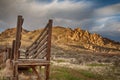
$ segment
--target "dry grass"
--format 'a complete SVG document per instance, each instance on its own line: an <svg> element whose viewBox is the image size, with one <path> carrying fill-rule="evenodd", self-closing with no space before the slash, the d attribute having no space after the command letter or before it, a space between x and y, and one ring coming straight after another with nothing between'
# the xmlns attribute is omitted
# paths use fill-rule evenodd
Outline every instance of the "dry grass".
<svg viewBox="0 0 120 80"><path fill-rule="evenodd" d="M13 75L13 66L11 65L13 65L11 60L9 58L6 62L6 67L0 71L0 74L1 78L6 77L12 77Z"/></svg>

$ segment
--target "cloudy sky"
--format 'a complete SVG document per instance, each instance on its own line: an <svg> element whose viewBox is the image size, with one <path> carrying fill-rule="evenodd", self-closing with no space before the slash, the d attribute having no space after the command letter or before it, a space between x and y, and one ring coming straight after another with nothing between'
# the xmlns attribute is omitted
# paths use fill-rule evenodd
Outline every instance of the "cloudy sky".
<svg viewBox="0 0 120 80"><path fill-rule="evenodd" d="M54 24L55 26L57 25L61 26L74 28L79 27L83 29L88 30L93 33L96 32L100 34L105 37L107 37L113 40L119 41L120 43L120 0L0 0L0 32L4 31L5 29L15 27L16 25L17 15L23 15L23 16L25 20L23 25L25 29L32 30L40 28L45 26L48 20L48 19L52 18L54 20Z"/></svg>

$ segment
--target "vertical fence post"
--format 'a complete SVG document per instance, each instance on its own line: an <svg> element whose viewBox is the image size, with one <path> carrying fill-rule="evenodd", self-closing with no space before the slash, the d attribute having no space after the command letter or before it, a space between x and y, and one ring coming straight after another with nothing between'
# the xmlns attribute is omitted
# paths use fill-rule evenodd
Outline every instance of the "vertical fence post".
<svg viewBox="0 0 120 80"><path fill-rule="evenodd" d="M50 57L51 49L51 40L52 30L52 26L53 20L50 19L49 22L48 29L49 27L48 32L48 40L47 38L48 42L47 49L47 54L46 58L49 62L50 61ZM45 69L46 67L46 80L50 80L49 79L50 74L49 76L50 72L50 64L46 65Z"/></svg>
<svg viewBox="0 0 120 80"><path fill-rule="evenodd" d="M15 45L15 40L13 40L12 45L11 56L11 58L9 59L13 60L14 59L14 55Z"/></svg>
<svg viewBox="0 0 120 80"><path fill-rule="evenodd" d="M20 53L19 49L21 45L21 35L22 29L23 19L21 15L19 15L18 18L17 23L16 36L16 40L13 42L16 42L12 44L16 44L14 46L14 61L17 61L19 57ZM18 80L18 67L17 63L14 63L14 71L13 76L14 74L14 80Z"/></svg>
<svg viewBox="0 0 120 80"><path fill-rule="evenodd" d="M21 43L21 36L22 28L23 20L22 16L18 16L17 27L16 34L15 47L14 56L14 60L17 60L19 58L19 54L20 54L19 50Z"/></svg>
<svg viewBox="0 0 120 80"><path fill-rule="evenodd" d="M10 59L11 53L11 48L7 48L7 52L6 56L7 54L7 59Z"/></svg>

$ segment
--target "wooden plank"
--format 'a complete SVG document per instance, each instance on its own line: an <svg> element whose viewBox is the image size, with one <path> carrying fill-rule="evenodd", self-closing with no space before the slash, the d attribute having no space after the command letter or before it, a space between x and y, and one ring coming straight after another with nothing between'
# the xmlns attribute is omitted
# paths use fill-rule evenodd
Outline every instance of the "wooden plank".
<svg viewBox="0 0 120 80"><path fill-rule="evenodd" d="M13 52L14 52L14 61L17 61L19 57L20 53L19 49L21 44L21 36L22 28L23 20L22 16L19 15L17 20L17 24L16 37L15 44L14 48L15 48ZM14 66L13 76L16 77L13 79L18 80L18 64L16 63L13 64Z"/></svg>
<svg viewBox="0 0 120 80"><path fill-rule="evenodd" d="M19 62L19 64L17 65L22 66L45 66L49 64L49 62L37 62L39 63L35 62L31 63L33 62Z"/></svg>
<svg viewBox="0 0 120 80"><path fill-rule="evenodd" d="M51 48L51 42L52 30L52 26L53 20L50 19L49 22L49 29L48 34L49 34L48 39L48 43L47 47L48 45L47 50L47 58L46 56L47 60L50 60L50 56Z"/></svg>
<svg viewBox="0 0 120 80"><path fill-rule="evenodd" d="M30 55L30 51L34 51L32 50L34 49L36 45L34 44L35 45L31 46L31 48L26 50L25 55L26 53L26 56Z"/></svg>
<svg viewBox="0 0 120 80"><path fill-rule="evenodd" d="M48 24L47 24L43 31L42 31L38 37L27 49L28 50L38 41L36 40L40 40L39 39L43 34L45 30L46 32L47 27L48 29Z"/></svg>
<svg viewBox="0 0 120 80"><path fill-rule="evenodd" d="M49 61L50 61L50 57L51 49L51 42L52 30L52 26L53 20L49 20L49 30L48 34L49 34L48 39L48 43L47 47L48 45L47 51L47 55L46 59ZM46 80L49 80L50 69L50 65L47 65L46 68Z"/></svg>
<svg viewBox="0 0 120 80"><path fill-rule="evenodd" d="M16 60L16 54L17 50L16 49L16 41L15 39L14 48L14 60Z"/></svg>
<svg viewBox="0 0 120 80"><path fill-rule="evenodd" d="M45 44L38 46L38 48L32 51L32 55L30 52L29 56L30 56L41 53L43 50L47 48L47 44L46 46L47 43L43 43Z"/></svg>
<svg viewBox="0 0 120 80"><path fill-rule="evenodd" d="M22 16L19 15L18 17L17 24L16 36L15 45L14 58L14 60L17 60L19 56L20 52L19 51L20 46L21 34L22 28L23 20Z"/></svg>
<svg viewBox="0 0 120 80"><path fill-rule="evenodd" d="M50 62L43 59L20 59L17 61L14 62L19 64L17 65L24 65L28 66L33 65L46 65L50 64Z"/></svg>
<svg viewBox="0 0 120 80"><path fill-rule="evenodd" d="M47 48L47 46L46 45L42 45L33 55L41 53L41 52Z"/></svg>
<svg viewBox="0 0 120 80"><path fill-rule="evenodd" d="M14 57L14 53L15 45L15 40L13 40L12 45L11 56L10 60L11 59L12 61Z"/></svg>
<svg viewBox="0 0 120 80"><path fill-rule="evenodd" d="M18 64L16 63L14 63L13 68L14 68L13 71L13 78L14 76L13 80L18 80ZM13 60L13 62L14 62L14 61Z"/></svg>
<svg viewBox="0 0 120 80"><path fill-rule="evenodd" d="M10 49L6 48L6 54L5 52L6 60L9 58L9 50Z"/></svg>
<svg viewBox="0 0 120 80"><path fill-rule="evenodd" d="M45 68L46 72L46 79L44 80L49 80L50 70L50 65L47 65L45 66L46 70Z"/></svg>
<svg viewBox="0 0 120 80"><path fill-rule="evenodd" d="M44 35L40 35L42 36L38 39L38 42L41 42L48 34L48 28L43 34Z"/></svg>
<svg viewBox="0 0 120 80"><path fill-rule="evenodd" d="M27 54L34 49L43 41L44 41L45 38L46 40L48 33L46 30L44 34L44 31L42 36L41 34L41 37L38 38L41 38L37 40L39 41L34 42L33 46L30 47L26 53Z"/></svg>
<svg viewBox="0 0 120 80"><path fill-rule="evenodd" d="M47 41L47 37L46 35L45 39L44 39L36 45L35 44L33 49L28 51L26 54L28 54L28 56L32 54L36 54L34 53L38 51L37 50L43 46L46 42Z"/></svg>
<svg viewBox="0 0 120 80"><path fill-rule="evenodd" d="M43 56L47 54L46 49L47 48L44 48L42 49L38 52L35 54L34 54L32 58L41 58L42 60L42 58L46 56Z"/></svg>
<svg viewBox="0 0 120 80"><path fill-rule="evenodd" d="M10 59L11 55L11 48L7 48L7 59Z"/></svg>
<svg viewBox="0 0 120 80"><path fill-rule="evenodd" d="M43 52L45 53L41 53L35 58L40 58L41 59L46 57L47 53L48 52Z"/></svg>
<svg viewBox="0 0 120 80"><path fill-rule="evenodd" d="M50 53L51 43L51 37L52 25L52 20L49 20L48 29L49 27L48 31L48 35L47 40L48 41L47 48L47 58L49 61L50 57ZM33 54L36 54L36 52L42 45L35 50L33 50ZM38 51L37 54L41 53L41 51ZM40 42L41 42L41 41L40 40Z"/></svg>
<svg viewBox="0 0 120 80"><path fill-rule="evenodd" d="M34 62L41 62L39 61L44 62L51 62L44 59L18 59L18 61L27 62L31 62L29 61ZM17 61L16 60L16 62L17 62Z"/></svg>
<svg viewBox="0 0 120 80"><path fill-rule="evenodd" d="M37 53L39 49L40 50L43 46L47 46L44 44L37 47L37 48L32 50L29 54L29 56L30 56L36 53L36 51Z"/></svg>

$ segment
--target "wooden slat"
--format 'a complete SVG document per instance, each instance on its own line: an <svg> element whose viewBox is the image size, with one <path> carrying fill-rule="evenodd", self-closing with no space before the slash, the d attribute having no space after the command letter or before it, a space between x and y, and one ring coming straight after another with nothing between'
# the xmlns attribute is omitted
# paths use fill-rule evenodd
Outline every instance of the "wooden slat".
<svg viewBox="0 0 120 80"><path fill-rule="evenodd" d="M40 58L41 59L46 57L47 53L48 52L43 52L45 53L41 53L35 58Z"/></svg>
<svg viewBox="0 0 120 80"><path fill-rule="evenodd" d="M47 40L47 34L44 39L36 45L34 45L34 48L26 53L26 54L30 55L36 53L34 52L38 52L37 51L41 46L42 48L42 44L43 46Z"/></svg>
<svg viewBox="0 0 120 80"><path fill-rule="evenodd" d="M43 37L47 36L48 32L48 27L45 32L44 30L44 32L38 40L38 42L40 42L45 38Z"/></svg>
<svg viewBox="0 0 120 80"><path fill-rule="evenodd" d="M40 56L42 58L43 57L42 54L47 54L46 50L46 46L45 48L43 48L35 54L34 54L32 58L36 58Z"/></svg>
<svg viewBox="0 0 120 80"><path fill-rule="evenodd" d="M32 54L35 54L44 47L45 49L47 45L46 39L45 42L43 42L40 44L38 46Z"/></svg>
<svg viewBox="0 0 120 80"><path fill-rule="evenodd" d="M48 33L46 31L46 33L41 36L43 37L39 37L41 38L36 42L33 44L33 47L32 45L26 53L27 54L37 47L41 42L42 41L45 39Z"/></svg>
<svg viewBox="0 0 120 80"><path fill-rule="evenodd" d="M51 63L49 62L19 62L18 66L35 66L33 65L38 66L45 66Z"/></svg>
<svg viewBox="0 0 120 80"><path fill-rule="evenodd" d="M47 27L48 29L48 24L47 24L43 31L42 31L38 37L27 49L28 50L36 43L39 38L43 35L44 31L46 31Z"/></svg>
<svg viewBox="0 0 120 80"><path fill-rule="evenodd" d="M38 37L35 42L37 42L41 37L43 35L48 31L48 24L47 24L43 31L42 31Z"/></svg>
<svg viewBox="0 0 120 80"><path fill-rule="evenodd" d="M30 58L32 58L36 55L40 55L38 54L40 53L45 49L48 47L46 45L42 45L40 49L38 50L37 48L38 51L34 52L34 54L28 56L30 57L31 56L34 56Z"/></svg>
<svg viewBox="0 0 120 80"><path fill-rule="evenodd" d="M48 51L47 55L48 57L47 58L51 57L50 56L50 52L51 44L50 46L51 42L51 39L50 41L51 37L52 25L52 20L49 20L48 27L49 28L48 33L48 40L47 38L48 42L47 49L48 47L47 53ZM36 53L36 50L38 50L39 46L35 51L34 49L32 53L37 55L39 55L37 54L41 52ZM40 40L39 43L41 42ZM42 41L42 38L41 39Z"/></svg>
<svg viewBox="0 0 120 80"><path fill-rule="evenodd" d="M38 45L36 49L38 49L44 45L46 45L47 41L47 37L49 36L46 36L45 39L42 40Z"/></svg>
<svg viewBox="0 0 120 80"><path fill-rule="evenodd" d="M27 50L25 54L29 55L30 51L31 51L35 48L36 44L35 46L36 43L32 46L31 47L29 50Z"/></svg>
<svg viewBox="0 0 120 80"><path fill-rule="evenodd" d="M37 45L38 46L31 51L32 52L27 53L28 55L35 54L33 53L37 52L38 49L42 47L42 46L46 44L47 38L45 39Z"/></svg>
<svg viewBox="0 0 120 80"><path fill-rule="evenodd" d="M23 65L27 66L34 65L48 65L50 62L43 59L20 59L14 63L18 63L18 65Z"/></svg>

